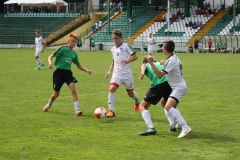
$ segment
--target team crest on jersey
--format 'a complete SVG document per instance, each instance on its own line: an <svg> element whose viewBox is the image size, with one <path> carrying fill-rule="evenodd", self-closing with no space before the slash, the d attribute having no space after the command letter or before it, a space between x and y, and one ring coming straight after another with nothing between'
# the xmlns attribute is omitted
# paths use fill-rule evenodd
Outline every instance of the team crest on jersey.
<svg viewBox="0 0 240 160"><path fill-rule="evenodd" d="M120 51L123 52L123 48L121 46Z"/></svg>

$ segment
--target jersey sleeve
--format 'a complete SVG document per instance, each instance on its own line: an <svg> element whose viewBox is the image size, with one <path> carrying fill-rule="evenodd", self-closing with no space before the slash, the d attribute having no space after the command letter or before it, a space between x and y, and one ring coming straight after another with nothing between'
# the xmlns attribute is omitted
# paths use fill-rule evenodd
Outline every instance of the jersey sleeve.
<svg viewBox="0 0 240 160"><path fill-rule="evenodd" d="M44 40L42 36L42 43L44 43Z"/></svg>
<svg viewBox="0 0 240 160"><path fill-rule="evenodd" d="M64 49L64 47L60 47L59 49L54 52L53 53L54 56L57 57L62 54L62 53Z"/></svg>
<svg viewBox="0 0 240 160"><path fill-rule="evenodd" d="M175 67L178 65L177 61L174 59L169 59L164 66L163 71L167 74Z"/></svg>
<svg viewBox="0 0 240 160"><path fill-rule="evenodd" d="M126 48L127 54L128 52L131 56L132 55L136 53L132 47L132 45L131 47L128 43Z"/></svg>
<svg viewBox="0 0 240 160"><path fill-rule="evenodd" d="M79 65L80 64L77 53L75 51L75 55L72 61L74 64Z"/></svg>

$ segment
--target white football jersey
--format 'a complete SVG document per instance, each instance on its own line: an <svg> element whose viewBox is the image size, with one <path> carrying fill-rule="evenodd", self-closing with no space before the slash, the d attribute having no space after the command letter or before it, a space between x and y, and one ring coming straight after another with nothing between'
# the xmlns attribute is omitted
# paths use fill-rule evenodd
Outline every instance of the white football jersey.
<svg viewBox="0 0 240 160"><path fill-rule="evenodd" d="M128 44L127 43L123 43L118 47L114 46L111 50L113 58L114 64L113 76L111 77L117 77L122 78L120 77L125 77L126 74L131 74L131 68L130 64L124 65L126 64L121 63L122 60L128 60L135 52L132 47Z"/></svg>
<svg viewBox="0 0 240 160"><path fill-rule="evenodd" d="M181 62L178 57L174 54L172 55L166 60L165 65L163 69L164 72L166 72L167 80L169 84L171 87L175 87L186 86L186 83L184 79L183 80L182 71L182 66Z"/></svg>
<svg viewBox="0 0 240 160"><path fill-rule="evenodd" d="M154 43L155 41L155 40L152 36L151 38L149 37L147 38L148 46L149 48L154 47L154 44L150 44L150 43Z"/></svg>
<svg viewBox="0 0 240 160"><path fill-rule="evenodd" d="M43 45L44 39L40 36L35 38L36 51L42 51L43 47Z"/></svg>

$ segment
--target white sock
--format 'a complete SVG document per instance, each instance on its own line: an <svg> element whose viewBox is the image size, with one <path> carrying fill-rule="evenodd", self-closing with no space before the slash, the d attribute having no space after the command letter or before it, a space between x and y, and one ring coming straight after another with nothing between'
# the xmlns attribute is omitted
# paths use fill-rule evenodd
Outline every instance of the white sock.
<svg viewBox="0 0 240 160"><path fill-rule="evenodd" d="M167 118L170 124L170 126L174 124L174 119L164 107L164 111Z"/></svg>
<svg viewBox="0 0 240 160"><path fill-rule="evenodd" d="M109 92L108 98L108 102L109 110L113 111L114 113L114 109L115 97L115 93L111 92Z"/></svg>
<svg viewBox="0 0 240 160"><path fill-rule="evenodd" d="M154 128L151 118L150 112L148 110L144 110L142 113L142 116L148 128Z"/></svg>
<svg viewBox="0 0 240 160"><path fill-rule="evenodd" d="M74 105L75 113L78 109L79 111L79 102L78 101L74 101Z"/></svg>
<svg viewBox="0 0 240 160"><path fill-rule="evenodd" d="M39 57L38 59L37 57L37 65L39 69L43 63L42 62Z"/></svg>
<svg viewBox="0 0 240 160"><path fill-rule="evenodd" d="M134 96L132 97L135 101L135 104L139 104L138 94L134 91Z"/></svg>
<svg viewBox="0 0 240 160"><path fill-rule="evenodd" d="M168 111L171 116L175 119L176 119L176 120L181 127L187 127L187 125L184 119L181 115L179 111L173 107Z"/></svg>
<svg viewBox="0 0 240 160"><path fill-rule="evenodd" d="M53 103L53 102L50 98L47 105L51 107Z"/></svg>

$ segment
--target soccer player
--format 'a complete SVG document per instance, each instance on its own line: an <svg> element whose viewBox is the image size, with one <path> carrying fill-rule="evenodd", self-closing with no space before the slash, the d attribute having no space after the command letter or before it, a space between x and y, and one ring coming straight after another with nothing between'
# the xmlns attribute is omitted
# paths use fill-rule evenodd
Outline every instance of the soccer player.
<svg viewBox="0 0 240 160"><path fill-rule="evenodd" d="M80 36L77 40L77 46L78 50L81 50L82 46L82 41Z"/></svg>
<svg viewBox="0 0 240 160"><path fill-rule="evenodd" d="M178 110L174 108L180 101L182 97L186 94L187 90L187 86L185 81L182 75L182 65L180 59L174 54L173 54L175 47L175 43L171 40L167 41L163 41L163 52L167 59L165 63L164 67L162 70L158 70L154 64L153 61L153 57L150 55L147 56L148 61L156 75L160 78L162 78L165 74L167 77L168 82L172 89L172 91L166 103L165 108L168 112L178 123L182 128L182 131L178 137L178 138L182 138L189 134L192 130L187 124L182 116Z"/></svg>
<svg viewBox="0 0 240 160"><path fill-rule="evenodd" d="M36 70L40 70L44 68L44 63L40 60L40 56L41 52L44 52L44 39L43 39L41 35L40 37L40 31L38 30L36 31L35 44L30 48L35 48L35 59L37 62L37 68L34 69Z"/></svg>
<svg viewBox="0 0 240 160"><path fill-rule="evenodd" d="M92 38L90 39L91 51L95 51L95 40Z"/></svg>
<svg viewBox="0 0 240 160"><path fill-rule="evenodd" d="M43 109L44 113L48 111L52 105L55 99L59 96L61 87L65 83L67 84L72 94L73 102L74 103L75 115L78 116L82 115L82 111L79 108L79 103L77 93L75 87L75 83L77 83L77 80L73 77L71 69L71 65L72 61L76 65L78 69L86 72L91 75L91 71L81 66L77 53L72 49L75 47L77 40L77 36L71 33L68 39L68 46L63 46L61 47L48 57L49 68L52 69L53 66L52 61L53 57L56 57L56 61L55 61L54 65L56 69L53 74L53 86L54 92L51 96L47 104Z"/></svg>
<svg viewBox="0 0 240 160"><path fill-rule="evenodd" d="M140 105L140 109L142 114L142 116L148 128L147 130L140 133L139 135L143 136L150 135L158 133L157 132L152 122L150 113L148 109L149 108L151 104L155 105L161 100L161 104L164 109L164 107L166 102L172 90L169 84L168 84L166 76L161 77L163 78L158 78L154 72L146 57L145 57L142 62L143 63L141 67L141 74L139 78L140 82L141 81L145 78L143 77L146 76L151 80L151 87L148 91L144 97L144 99L141 103ZM176 128L174 124L174 119L169 115L165 109L164 110L166 115L170 123L170 131L176 131ZM158 70L162 70L164 65L161 65L160 62L153 62L156 67Z"/></svg>
<svg viewBox="0 0 240 160"><path fill-rule="evenodd" d="M148 45L148 54L152 56L153 56L154 45L156 44L155 40L152 35L152 33L149 33L149 37L147 38L147 42L146 42Z"/></svg>
<svg viewBox="0 0 240 160"><path fill-rule="evenodd" d="M114 105L115 101L115 93L121 83L126 87L126 90L129 96L134 99L135 103L134 109L137 111L139 110L139 102L137 93L133 90L134 86L134 82L131 71L130 63L134 61L138 58L135 51L133 49L129 44L125 43L122 42L122 31L118 29L115 29L112 33L112 38L115 44L115 46L111 49L113 60L110 66L109 70L106 74L104 78L108 78L112 71L113 71L112 77L110 83L110 87L109 91L108 100L109 111L106 116L109 117L115 117Z"/></svg>

